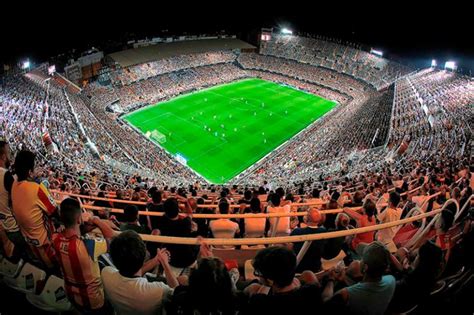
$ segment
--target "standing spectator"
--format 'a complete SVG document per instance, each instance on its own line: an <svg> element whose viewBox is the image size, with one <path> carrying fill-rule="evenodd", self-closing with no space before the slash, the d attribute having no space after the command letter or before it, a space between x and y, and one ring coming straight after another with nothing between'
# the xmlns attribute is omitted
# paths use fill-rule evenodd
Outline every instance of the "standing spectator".
<svg viewBox="0 0 474 315"><path fill-rule="evenodd" d="M398 205L400 201L400 195L394 191L389 194L389 199L388 206L385 210L378 214L377 217L381 224L396 221L400 219L402 213L402 209L398 208ZM377 236L377 240L386 245L392 242L392 240L396 233L399 227L395 226L390 228L383 229L378 231Z"/></svg>
<svg viewBox="0 0 474 315"><path fill-rule="evenodd" d="M17 155L15 161L15 170L17 178L12 187L12 202L13 212L22 233L33 252L35 257L48 268L52 268L56 265L54 250L52 244L52 235L54 228L51 220L51 216L57 213L57 205L44 184L38 184L33 181L33 174L35 167L35 154L29 151L20 151Z"/></svg>

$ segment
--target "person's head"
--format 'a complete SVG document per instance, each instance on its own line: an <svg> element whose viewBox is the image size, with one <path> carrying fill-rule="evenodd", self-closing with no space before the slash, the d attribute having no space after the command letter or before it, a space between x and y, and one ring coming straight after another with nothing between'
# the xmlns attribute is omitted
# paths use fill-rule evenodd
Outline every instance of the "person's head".
<svg viewBox="0 0 474 315"><path fill-rule="evenodd" d="M454 220L454 215L452 211L448 209L444 209L440 214L436 222L435 223L435 228L441 231L442 232L446 232L452 227Z"/></svg>
<svg viewBox="0 0 474 315"><path fill-rule="evenodd" d="M443 258L443 254L441 248L436 245L430 241L426 241L419 249L417 259L416 257L415 264L416 264L415 269L417 272L421 272L435 279L438 274L439 273Z"/></svg>
<svg viewBox="0 0 474 315"><path fill-rule="evenodd" d="M349 225L350 221L350 219L348 215L344 213L339 213L336 217L335 221L336 229L347 229Z"/></svg>
<svg viewBox="0 0 474 315"><path fill-rule="evenodd" d="M363 247L362 253L361 266L361 270L364 274L366 276L372 279L377 279L381 277L386 271L389 265L390 254L386 247L380 242L375 241Z"/></svg>
<svg viewBox="0 0 474 315"><path fill-rule="evenodd" d="M353 197L353 202L357 204L361 204L363 200L364 196L364 193L361 191L356 191Z"/></svg>
<svg viewBox="0 0 474 315"><path fill-rule="evenodd" d="M280 187L276 189L275 193L279 195L281 199L282 198L285 196L285 192L283 188L281 187Z"/></svg>
<svg viewBox="0 0 474 315"><path fill-rule="evenodd" d="M391 191L389 195L389 206L393 208L397 208L398 205L400 201L400 194L398 192L394 191Z"/></svg>
<svg viewBox="0 0 474 315"><path fill-rule="evenodd" d="M165 215L169 218L172 219L176 218L179 214L179 207L178 202L176 198L167 198L163 205Z"/></svg>
<svg viewBox="0 0 474 315"><path fill-rule="evenodd" d="M130 222L130 223L134 222L138 220L139 212L138 208L134 205L127 205L124 210L124 218L126 222Z"/></svg>
<svg viewBox="0 0 474 315"><path fill-rule="evenodd" d="M261 195L267 194L266 193L266 191L264 187L262 186L260 186L258 190L258 194Z"/></svg>
<svg viewBox="0 0 474 315"><path fill-rule="evenodd" d="M295 276L296 264L296 256L294 252L285 247L273 246L264 249L258 252L253 261L253 265L256 275L264 279L267 284L271 286L275 286L279 288L285 287L291 284Z"/></svg>
<svg viewBox="0 0 474 315"><path fill-rule="evenodd" d="M244 199L246 200L250 200L252 197L252 192L250 190L246 190L244 193Z"/></svg>
<svg viewBox="0 0 474 315"><path fill-rule="evenodd" d="M157 190L155 190L152 194L152 199L153 203L157 204L161 203L162 199L162 196L161 191Z"/></svg>
<svg viewBox="0 0 474 315"><path fill-rule="evenodd" d="M220 202L218 206L219 208L219 213L222 214L228 214L229 212L229 204L226 202Z"/></svg>
<svg viewBox="0 0 474 315"><path fill-rule="evenodd" d="M227 196L227 191L226 190L222 190L220 193L220 198L226 198Z"/></svg>
<svg viewBox="0 0 474 315"><path fill-rule="evenodd" d="M276 207L280 205L280 202L281 198L279 194L275 193L273 195L272 193L270 200L272 204L272 205Z"/></svg>
<svg viewBox="0 0 474 315"><path fill-rule="evenodd" d="M261 211L261 203L259 199L257 198L252 198L250 202L250 209L252 213L260 213Z"/></svg>
<svg viewBox="0 0 474 315"><path fill-rule="evenodd" d="M11 154L9 145L6 141L0 140L0 167L7 168L11 167L10 166L10 164Z"/></svg>
<svg viewBox="0 0 474 315"><path fill-rule="evenodd" d="M233 307L233 299L234 293L232 281L230 276L223 261L218 258L211 257L200 259L198 262L197 268L191 271L189 279L189 289L194 309L200 311L201 314L216 313L230 309Z"/></svg>
<svg viewBox="0 0 474 315"><path fill-rule="evenodd" d="M110 255L113 263L117 268L122 276L130 278L134 276L142 267L146 256L146 248L144 243L139 234L132 230L128 230L121 233L117 236L113 238L110 244Z"/></svg>
<svg viewBox="0 0 474 315"><path fill-rule="evenodd" d="M82 212L80 204L77 199L70 198L66 198L61 202L60 207L60 219L65 228L72 228L78 225L82 224L82 220L81 216Z"/></svg>
<svg viewBox="0 0 474 315"><path fill-rule="evenodd" d="M25 150L21 150L16 156L15 161L15 172L17 175L19 181L24 180L25 180L33 173L35 166L35 155L33 152Z"/></svg>
<svg viewBox="0 0 474 315"><path fill-rule="evenodd" d="M363 205L363 209L365 214L367 215L369 219L372 218L376 211L376 206L374 202L370 199L366 199Z"/></svg>
<svg viewBox="0 0 474 315"><path fill-rule="evenodd" d="M316 188L315 187L312 191L312 198L319 198L320 196L320 190Z"/></svg>
<svg viewBox="0 0 474 315"><path fill-rule="evenodd" d="M315 226L319 225L322 219L322 216L318 209L314 207L313 207L307 211L307 213L305 217L305 221L307 225L311 226Z"/></svg>

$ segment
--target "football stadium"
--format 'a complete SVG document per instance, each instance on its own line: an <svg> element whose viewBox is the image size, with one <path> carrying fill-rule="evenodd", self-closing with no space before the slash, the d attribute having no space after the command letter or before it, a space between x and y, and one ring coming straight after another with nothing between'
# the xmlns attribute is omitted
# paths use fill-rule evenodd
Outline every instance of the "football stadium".
<svg viewBox="0 0 474 315"><path fill-rule="evenodd" d="M332 109L336 103L317 96L290 87L259 79L247 79L183 95L165 102L153 105L129 114L122 118L173 156L181 156L185 164L212 183L223 184L237 175L314 122Z"/></svg>
<svg viewBox="0 0 474 315"><path fill-rule="evenodd" d="M239 20L227 31L205 32L190 24L190 31L155 28L145 35L106 28L108 39L96 40L101 29L82 30L87 48L68 47L67 40L81 42L81 35L54 36L63 25L59 22L37 39L18 36L27 48L5 46L5 63L0 78L0 314L194 314L207 315L286 314L473 314L474 308L469 299L474 287L474 165L472 129L474 124L474 79L461 56L472 59L473 52L422 28L412 27L406 38L425 32L437 41L419 41L416 61L400 36L401 23L380 31L317 21L312 17L306 24ZM303 26L313 24L330 29L327 34ZM52 44L32 46L34 40ZM253 23L258 27L248 30L243 28Z"/></svg>

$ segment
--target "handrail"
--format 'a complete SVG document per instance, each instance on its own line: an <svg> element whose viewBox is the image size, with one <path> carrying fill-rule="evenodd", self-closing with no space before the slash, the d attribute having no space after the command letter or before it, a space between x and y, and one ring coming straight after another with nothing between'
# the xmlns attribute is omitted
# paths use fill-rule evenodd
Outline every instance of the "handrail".
<svg viewBox="0 0 474 315"><path fill-rule="evenodd" d="M91 196L75 194L53 190L52 189L51 193L65 196L95 200L106 201L111 202L131 204L138 205L147 205L147 202L139 201L124 200L120 199L107 198ZM327 202L309 202L305 203L294 203L288 204L292 207L295 207L323 205L327 204ZM197 205L198 208L218 208L217 204L212 205ZM239 204L231 204L229 208L239 208L242 206Z"/></svg>
<svg viewBox="0 0 474 315"><path fill-rule="evenodd" d="M455 222L457 221L463 212L464 212L468 205L470 206L471 200L473 199L474 195L473 193L466 201L464 205L461 210L458 211L455 216Z"/></svg>
<svg viewBox="0 0 474 315"><path fill-rule="evenodd" d="M262 218L285 217L293 217L304 216L308 213L305 211L303 212L277 213L257 213L235 214L215 214L187 213L182 213L182 214L191 216L194 218L221 219L224 218ZM113 213L124 213L124 210L115 208L111 208L95 206L84 204L82 204L82 208L86 209L95 210L105 210L109 211ZM163 216L165 212L143 211L139 211L139 215L152 216ZM339 208L338 209L320 210L320 214L334 214L343 212L343 209ZM348 209L357 210L363 207L352 207Z"/></svg>
<svg viewBox="0 0 474 315"><path fill-rule="evenodd" d="M247 238L233 239L213 238L205 239L206 244L211 245L228 245L232 246L239 245L255 245L276 244L300 242L312 241L319 240L342 237L357 234L375 231L392 227L407 223L416 221L423 218L436 215L442 211L442 209L438 209L430 212L407 218L396 221L370 226L346 230L337 231L314 234L265 238ZM141 238L145 241L169 244L192 245L200 245L203 239L184 237L176 237L140 234Z"/></svg>

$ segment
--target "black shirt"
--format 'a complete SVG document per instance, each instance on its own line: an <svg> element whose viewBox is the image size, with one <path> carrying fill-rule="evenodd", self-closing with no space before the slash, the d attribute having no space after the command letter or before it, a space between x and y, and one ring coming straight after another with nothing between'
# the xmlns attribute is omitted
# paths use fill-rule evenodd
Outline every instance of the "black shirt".
<svg viewBox="0 0 474 315"><path fill-rule="evenodd" d="M308 270L315 272L319 271L321 268L321 256L322 256L325 244L325 240L319 240L317 241L312 241L311 245L298 266L297 267L297 272L302 272ZM309 227L303 228L298 228L292 231L291 236L296 235L306 235L311 234L322 233L326 232L326 228L322 227L315 228ZM298 254L304 243L303 242L294 243L293 251L294 250L295 254Z"/></svg>
<svg viewBox="0 0 474 315"><path fill-rule="evenodd" d="M191 221L189 217L172 220L165 216L157 217L157 227L163 236L186 237L192 237L191 232ZM189 245L167 244L163 244L163 247L167 248L171 254L170 265L180 268L184 268L189 266L196 260L199 248L198 246Z"/></svg>

